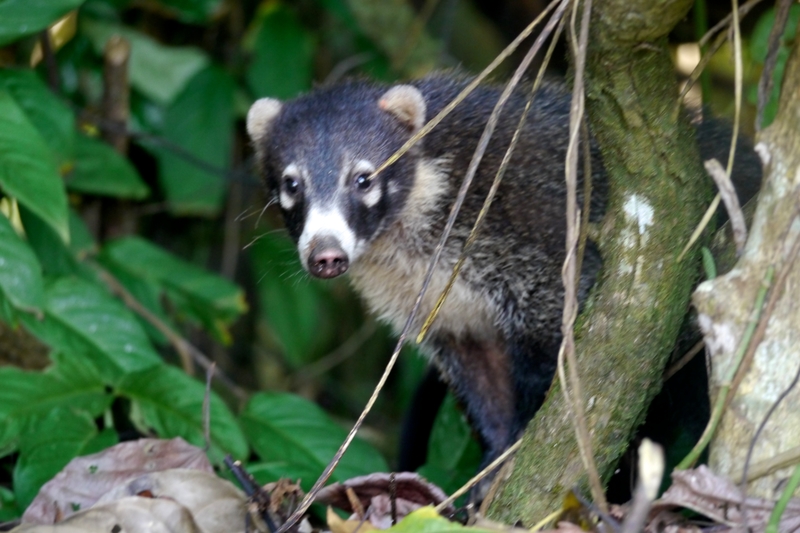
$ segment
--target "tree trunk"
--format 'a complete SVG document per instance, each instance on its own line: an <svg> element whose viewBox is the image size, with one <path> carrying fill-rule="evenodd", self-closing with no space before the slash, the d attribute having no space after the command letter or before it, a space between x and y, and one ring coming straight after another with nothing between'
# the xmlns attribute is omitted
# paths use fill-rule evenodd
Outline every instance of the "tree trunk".
<svg viewBox="0 0 800 533"><path fill-rule="evenodd" d="M666 34L688 11L693 1L611 0L594 3L587 60L587 105L592 130L601 147L610 182L609 211L603 223L599 245L605 262L602 277L576 329L576 344L588 421L597 465L604 480L610 476L652 398L661 386L663 370L687 309L698 266L691 254L678 263L677 258L700 218L710 197L710 182L701 166L691 126L677 108L678 89L666 45ZM573 426L557 384L528 428L510 476L504 483L489 510L490 517L508 522L521 520L527 527L560 508L566 491L576 486L586 493L586 476L577 448Z"/></svg>
<svg viewBox="0 0 800 533"><path fill-rule="evenodd" d="M766 164L766 174L748 241L742 256L734 268L725 275L700 285L693 296L712 363L712 393L730 382L730 376L737 366L736 355L749 322L765 321L766 326L749 368L724 414L711 446L710 465L715 472L739 482L748 450L757 428L783 392L787 390L798 372L800 337L800 300L797 293L800 286L800 263L796 262L800 225L800 128L800 42L796 41L787 66L779 112L774 123L758 136L757 150ZM753 450L751 462L757 463L797 447L800 442L800 390L796 386L781 402L764 428ZM786 468L750 483L747 495L768 498L775 497L787 475ZM757 309L754 302L770 268L775 271L763 309Z"/></svg>

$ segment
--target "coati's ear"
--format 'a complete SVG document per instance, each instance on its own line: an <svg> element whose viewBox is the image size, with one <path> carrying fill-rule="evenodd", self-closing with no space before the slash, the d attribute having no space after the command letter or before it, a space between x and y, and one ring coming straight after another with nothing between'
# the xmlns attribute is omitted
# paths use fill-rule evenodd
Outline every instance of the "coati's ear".
<svg viewBox="0 0 800 533"><path fill-rule="evenodd" d="M424 124L426 120L426 104L423 95L417 88L410 85L398 85L388 90L380 99L378 103L379 107L383 110L391 113L396 116L399 120L406 124L414 131L419 130Z"/></svg>
<svg viewBox="0 0 800 533"><path fill-rule="evenodd" d="M248 134L254 142L261 141L266 134L269 127L279 113L283 105L279 100L271 98L261 98L254 103L248 111L246 125Z"/></svg>

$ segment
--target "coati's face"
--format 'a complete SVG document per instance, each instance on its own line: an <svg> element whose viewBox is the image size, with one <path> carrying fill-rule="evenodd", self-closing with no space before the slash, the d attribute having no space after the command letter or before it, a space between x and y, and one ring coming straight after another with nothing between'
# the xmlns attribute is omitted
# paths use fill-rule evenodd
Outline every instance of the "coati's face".
<svg viewBox="0 0 800 533"><path fill-rule="evenodd" d="M381 232L396 220L404 205L414 181L415 164L413 151L373 177L374 172L425 122L425 102L420 92L412 86L398 86L386 91L361 82L322 90L286 103L266 98L257 101L248 112L247 127L255 146L268 187L279 201L289 233L297 244L303 267L312 275L322 278L333 278L346 272L350 264L358 259Z"/></svg>

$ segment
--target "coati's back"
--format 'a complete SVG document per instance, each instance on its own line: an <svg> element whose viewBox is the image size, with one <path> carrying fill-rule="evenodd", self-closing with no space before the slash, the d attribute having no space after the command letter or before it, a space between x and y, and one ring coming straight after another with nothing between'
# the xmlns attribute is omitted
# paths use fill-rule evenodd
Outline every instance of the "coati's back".
<svg viewBox="0 0 800 533"><path fill-rule="evenodd" d="M370 180L372 173L462 90L468 80L441 75L390 88L357 81L322 89L285 104L268 98L254 104L247 122L270 190L278 197L290 235L296 240L303 267L316 277L331 278L349 271L352 284L375 313L401 330L412 307L463 176L500 92L493 86L480 86L405 156ZM562 301L561 274L565 242L565 197L564 174L569 98L559 87L545 86L537 95L522 136L480 234L428 336L427 349L465 407L486 448L486 459L492 459L514 440L540 404L551 380L559 342ZM470 190L421 307L412 334L416 333L448 280L509 143L525 103L525 94L516 94L507 105ZM593 153L594 216L601 214L606 182L597 153ZM580 288L587 291L601 263L595 249L588 247Z"/></svg>

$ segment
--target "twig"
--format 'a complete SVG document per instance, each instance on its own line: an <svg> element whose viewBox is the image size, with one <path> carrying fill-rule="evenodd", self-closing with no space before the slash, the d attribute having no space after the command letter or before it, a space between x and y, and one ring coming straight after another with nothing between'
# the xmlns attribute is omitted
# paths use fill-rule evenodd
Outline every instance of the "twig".
<svg viewBox="0 0 800 533"><path fill-rule="evenodd" d="M730 24L733 18L733 13L726 16L707 32L706 35L701 38L698 44L702 47L706 46L710 38ZM738 8L740 17L744 17L755 6L763 0L750 0Z"/></svg>
<svg viewBox="0 0 800 533"><path fill-rule="evenodd" d="M53 92L58 93L60 86L60 79L58 65L56 61L50 34L50 29L46 28L40 32L40 43L42 51L42 55L46 67L48 84L50 88Z"/></svg>
<svg viewBox="0 0 800 533"><path fill-rule="evenodd" d="M708 173L714 180L719 190L719 193L728 213L736 249L737 256L743 252L747 237L747 229L744 214L741 208L737 194L731 181L730 176L716 159L705 160L704 165Z"/></svg>
<svg viewBox="0 0 800 533"><path fill-rule="evenodd" d="M242 488L245 494L255 506L255 509L267 527L269 533L275 533L278 529L270 513L270 505L271 501L270 494L266 491L258 484L250 473L245 470L240 461L234 461L230 455L226 455L223 463L227 466Z"/></svg>
<svg viewBox="0 0 800 533"><path fill-rule="evenodd" d="M719 34L709 49L704 52L702 57L689 76L683 86L676 101L675 113L676 117L682 110L684 106L684 98L704 73L706 67L718 50L719 50L726 39L726 34ZM700 46L705 49L705 44Z"/></svg>
<svg viewBox="0 0 800 533"><path fill-rule="evenodd" d="M583 393L578 372L578 363L575 351L574 324L578 314L576 253L578 248L580 221L580 215L577 204L577 186L578 152L580 129L584 113L584 79L587 43L592 4L591 0L584 0L578 43L574 41L574 25L577 14L577 3L573 4L573 28L570 33L575 59L575 77L570 114L570 132L565 165L565 176L567 187L566 215L567 221L566 256L562 272L562 277L565 291L562 324L563 339L558 358L558 371L566 404L569 409L581 458L588 475L590 488L594 501L602 512L608 513L608 506L594 458L591 436L587 427ZM568 361L569 381L565 378L564 359Z"/></svg>
<svg viewBox="0 0 800 533"><path fill-rule="evenodd" d="M373 320L366 320L357 331L331 352L312 363L299 369L291 376L290 380L293 384L297 384L300 380L307 381L325 373L353 356L362 345L374 334L377 329L377 323Z"/></svg>
<svg viewBox="0 0 800 533"><path fill-rule="evenodd" d="M194 346L174 331L157 316L144 306L112 275L100 267L97 272L113 293L120 297L127 306L139 315L166 337L178 354L185 366L186 361L194 361L207 371L212 366L212 361ZM215 378L224 385L242 402L246 400L248 396L247 392L236 384L222 372L215 372Z"/></svg>
<svg viewBox="0 0 800 533"><path fill-rule="evenodd" d="M675 375L678 372L704 348L705 344L704 340L700 340L685 354L665 372L663 379L665 382Z"/></svg>
<svg viewBox="0 0 800 533"><path fill-rule="evenodd" d="M751 482L762 477L769 475L781 469L800 463L800 446L796 446L769 458L753 464L747 469L746 482Z"/></svg>
<svg viewBox="0 0 800 533"><path fill-rule="evenodd" d="M106 43L104 51L103 88L103 98L102 102L103 116L107 124L115 126L111 128L102 128L104 138L120 154L126 154L128 149L127 125L130 115L130 87L128 79L128 65L131 52L131 45L126 39L115 34Z"/></svg>
<svg viewBox="0 0 800 533"><path fill-rule="evenodd" d="M211 383L216 367L216 363L212 363L206 373L205 393L204 394L202 409L203 419L203 425L205 445L205 451L210 450L211 440L210 429L211 417L210 409L211 387Z"/></svg>

